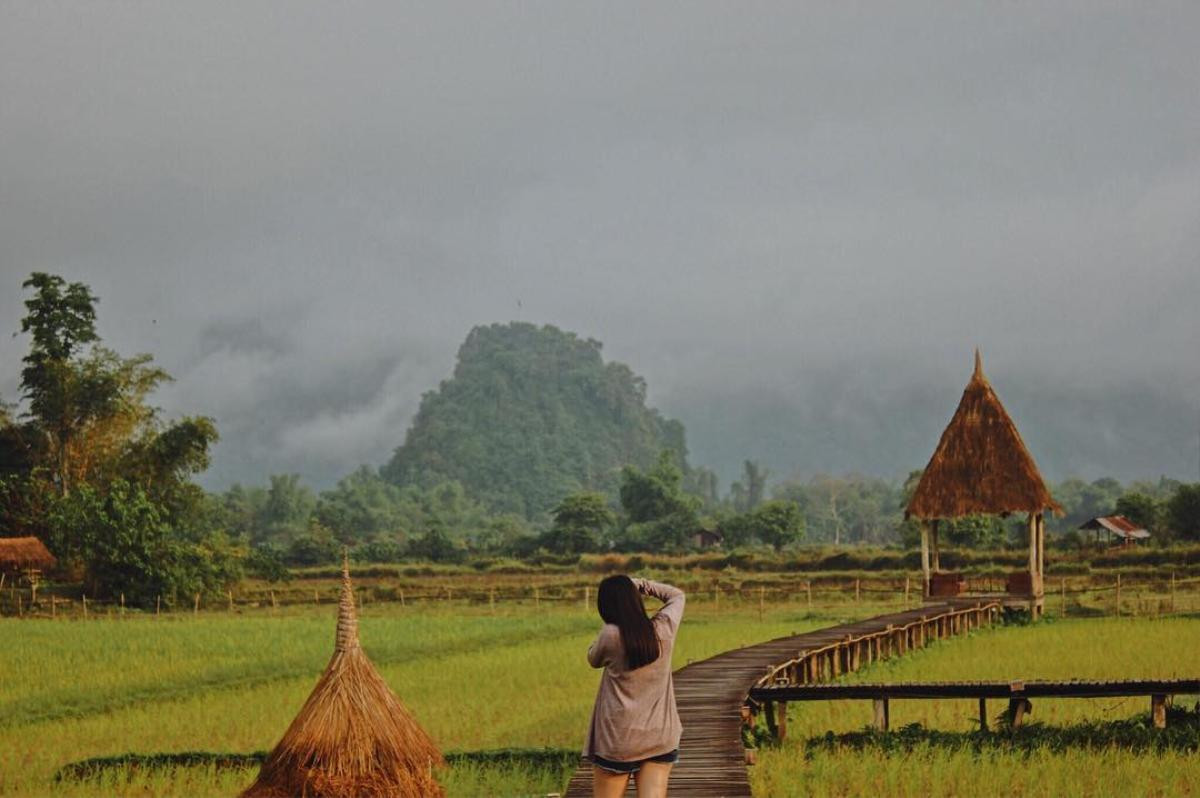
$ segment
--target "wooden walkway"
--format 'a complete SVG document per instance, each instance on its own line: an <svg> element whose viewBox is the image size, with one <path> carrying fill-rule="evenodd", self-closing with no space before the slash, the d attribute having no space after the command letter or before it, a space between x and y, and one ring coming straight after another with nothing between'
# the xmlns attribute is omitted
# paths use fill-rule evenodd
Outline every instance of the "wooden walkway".
<svg viewBox="0 0 1200 798"><path fill-rule="evenodd" d="M737 649L689 665L675 672L674 684L683 730L679 762L673 769L668 790L671 797L702 796L718 798L744 798L751 795L742 740L743 711L752 687L776 684L801 684L825 681L879 659L894 657L932 640L963 632L992 620L999 609L996 604L966 608L934 604ZM568 784L567 798L591 798L591 764L582 761ZM629 794L634 794L632 779Z"/></svg>

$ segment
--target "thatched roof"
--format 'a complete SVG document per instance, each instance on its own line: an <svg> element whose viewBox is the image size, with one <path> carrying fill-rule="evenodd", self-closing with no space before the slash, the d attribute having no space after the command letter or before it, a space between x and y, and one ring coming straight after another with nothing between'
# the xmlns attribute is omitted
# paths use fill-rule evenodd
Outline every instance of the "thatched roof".
<svg viewBox="0 0 1200 798"><path fill-rule="evenodd" d="M309 698L263 765L255 783L242 794L242 798L353 798L442 796L444 792L434 779L434 770L445 763L432 741L382 679L361 648L348 567L344 567L334 654Z"/></svg>
<svg viewBox="0 0 1200 798"><path fill-rule="evenodd" d="M977 514L1039 513L1049 509L1061 512L1045 484L1018 431L983 373L980 354L976 350L974 371L955 413L940 440L907 507L906 516L924 519L951 518Z"/></svg>
<svg viewBox="0 0 1200 798"><path fill-rule="evenodd" d="M56 560L39 539L35 537L16 537L12 538L0 538L0 570L35 568L43 570L51 568L56 564Z"/></svg>

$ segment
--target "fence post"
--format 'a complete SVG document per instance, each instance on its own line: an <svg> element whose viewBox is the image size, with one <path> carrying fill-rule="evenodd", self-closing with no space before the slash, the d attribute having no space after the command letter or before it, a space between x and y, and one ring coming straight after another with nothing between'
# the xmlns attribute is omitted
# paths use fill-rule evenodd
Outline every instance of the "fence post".
<svg viewBox="0 0 1200 798"><path fill-rule="evenodd" d="M200 593L198 592L194 594L194 604L193 613L195 617L198 613L200 602Z"/></svg>
<svg viewBox="0 0 1200 798"><path fill-rule="evenodd" d="M405 608L405 597L404 592L402 586L399 590L399 595L401 606Z"/></svg>
<svg viewBox="0 0 1200 798"><path fill-rule="evenodd" d="M860 602L861 593L860 586L860 579L856 578L855 581L855 601L856 603Z"/></svg>
<svg viewBox="0 0 1200 798"><path fill-rule="evenodd" d="M269 592L270 597L271 605L273 611L277 609L276 597L273 588Z"/></svg>
<svg viewBox="0 0 1200 798"><path fill-rule="evenodd" d="M811 580L806 580L807 606L811 611L812 605L812 591Z"/></svg>
<svg viewBox="0 0 1200 798"><path fill-rule="evenodd" d="M906 576L904 586L904 601L906 606L910 603L910 577Z"/></svg>
<svg viewBox="0 0 1200 798"><path fill-rule="evenodd" d="M495 610L495 589L494 587L489 590L489 605L490 611L494 616Z"/></svg>
<svg viewBox="0 0 1200 798"><path fill-rule="evenodd" d="M764 611L765 591L765 587L760 585L759 606L759 622L761 623L763 620Z"/></svg>
<svg viewBox="0 0 1200 798"><path fill-rule="evenodd" d="M228 602L228 608L231 613L234 609L232 591L230 588L227 592Z"/></svg>
<svg viewBox="0 0 1200 798"><path fill-rule="evenodd" d="M120 593L120 616L123 620L125 616L125 597L124 593Z"/></svg>
<svg viewBox="0 0 1200 798"><path fill-rule="evenodd" d="M1116 617L1121 617L1121 575L1118 571L1115 592L1115 611Z"/></svg>
<svg viewBox="0 0 1200 798"><path fill-rule="evenodd" d="M1176 574L1172 570L1170 584L1170 601L1169 608L1171 613L1176 612L1176 604L1175 600L1176 594Z"/></svg>
<svg viewBox="0 0 1200 798"><path fill-rule="evenodd" d="M584 592L584 596L583 607L586 614L590 609L590 586L585 586Z"/></svg>
<svg viewBox="0 0 1200 798"><path fill-rule="evenodd" d="M1067 617L1067 604L1066 579L1062 577L1061 582L1062 613L1063 617Z"/></svg>
<svg viewBox="0 0 1200 798"><path fill-rule="evenodd" d="M87 599L86 594L81 594L82 606L82 610L83 618L86 620L88 616L87 605Z"/></svg>

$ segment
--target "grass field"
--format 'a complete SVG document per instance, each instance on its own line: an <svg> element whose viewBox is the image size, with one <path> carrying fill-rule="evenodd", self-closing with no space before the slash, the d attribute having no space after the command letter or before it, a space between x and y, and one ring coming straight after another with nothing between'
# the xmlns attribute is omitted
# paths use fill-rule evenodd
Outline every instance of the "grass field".
<svg viewBox="0 0 1200 798"><path fill-rule="evenodd" d="M788 740L779 747L764 750L751 774L756 796L813 795L864 796L986 795L1083 796L1122 795L1200 795L1200 768L1197 763L1200 733L1194 723L1160 750L1142 742L1057 749L1055 735L1035 724L1055 727L1097 723L1104 737L1105 723L1148 714L1148 698L1035 700L1031 727L1019 733L1037 740L1028 746L996 734L984 739L970 733L978 726L975 700L892 701L890 723L894 731L910 724L958 734L937 735L914 729L890 735L822 736L860 731L872 721L870 701L794 703L790 706ZM899 659L874 665L847 677L848 681L889 681L999 679L1106 679L1195 677L1200 671L1200 618L1124 619L1104 618L1083 620L1051 620L1032 626L1010 626L978 632L966 639L949 640ZM1005 707L1000 701L989 702L990 713L997 717Z"/></svg>
<svg viewBox="0 0 1200 798"><path fill-rule="evenodd" d="M54 783L54 772L69 762L104 755L191 751L251 753L272 747L302 703L332 652L334 607L327 605L245 615L209 614L80 621L0 620L0 795L231 795L251 780L251 771L195 767L108 774L106 781ZM445 751L472 751L511 747L581 748L598 677L583 657L599 621L579 605L505 605L496 609L445 603L434 606L373 605L362 611L363 646L386 678ZM818 627L882 609L866 605L812 612L794 604L768 605L761 622L757 603L723 604L718 614L711 601L692 600L676 651L676 667L735 646ZM541 794L562 789L567 771L560 767L530 769L461 763L447 770L443 779L452 796Z"/></svg>
<svg viewBox="0 0 1200 798"><path fill-rule="evenodd" d="M165 795L230 796L250 781L253 770L205 766L107 771L100 780L54 782L54 774L67 763L98 756L192 751L246 753L270 749L302 703L332 651L333 606L245 612L94 620L0 620L0 796ZM447 601L420 605L376 604L363 609L363 645L383 674L445 751L481 751L520 746L574 751L581 745L598 677L582 656L599 622L578 603L472 605ZM1193 752L1124 749L1020 751L920 741L901 751L812 741L823 734L858 731L870 721L870 703L792 705L788 742L763 751L751 776L757 795L1110 794L1118 785L1125 794L1200 793L1200 773ZM1129 619L1100 618L985 630L849 676L866 680L1171 676L1196 675L1200 620L1187 618ZM766 606L761 618L757 601L736 602L693 595L676 650L676 666L748 643L897 609L863 602L807 609L804 600ZM558 764L501 765L459 761L442 774L450 795L540 795L562 789L569 766ZM1056 725L1127 717L1147 711L1142 699L1037 701L1032 720ZM913 722L951 733L969 730L975 714L973 702L892 702L893 729Z"/></svg>

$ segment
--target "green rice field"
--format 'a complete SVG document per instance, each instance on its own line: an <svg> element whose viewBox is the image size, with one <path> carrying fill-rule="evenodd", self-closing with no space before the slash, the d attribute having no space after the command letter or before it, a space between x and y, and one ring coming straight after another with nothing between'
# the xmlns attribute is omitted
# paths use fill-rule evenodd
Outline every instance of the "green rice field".
<svg viewBox="0 0 1200 798"><path fill-rule="evenodd" d="M60 767L92 757L196 751L242 755L270 749L299 708L328 660L334 639L332 605L251 612L70 620L0 619L0 796L231 796L251 781L254 767L184 766L104 769L96 778L54 780ZM385 603L366 606L360 626L364 647L392 686L445 752L491 752L501 749L550 749L549 757L516 757L511 764L459 758L441 774L450 796L543 795L561 790L583 737L598 677L583 657L599 621L580 606L516 604L485 606L445 602L426 606ZM822 735L860 730L870 721L870 702L792 704L788 741L764 748L751 772L756 795L1091 795L1200 793L1196 751L1143 751L1107 746L1082 751L978 749L922 740L900 751L838 743ZM864 680L1087 677L1110 678L1193 676L1199 671L1200 619L1168 617L1067 620L983 630L849 676ZM676 666L738 646L896 609L863 603L808 608L801 603L714 602L697 597L691 602L676 650ZM1032 721L1054 725L1122 719L1146 713L1148 700L1036 701ZM893 729L915 723L946 732L967 732L976 713L973 702L899 702L892 704Z"/></svg>

